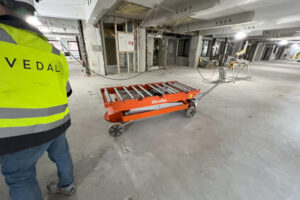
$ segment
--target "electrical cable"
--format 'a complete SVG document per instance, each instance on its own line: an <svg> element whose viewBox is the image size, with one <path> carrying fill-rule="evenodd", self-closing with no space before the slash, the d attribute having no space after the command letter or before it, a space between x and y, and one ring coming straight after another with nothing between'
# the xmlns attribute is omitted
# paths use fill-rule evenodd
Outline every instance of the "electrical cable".
<svg viewBox="0 0 300 200"><path fill-rule="evenodd" d="M216 67L215 67L211 77L210 80L205 78L204 76L200 71L199 67L197 67L197 71L202 79L203 81L203 82L211 84L214 84L220 80L211 81L213 80L211 80L215 73L216 69Z"/></svg>
<svg viewBox="0 0 300 200"><path fill-rule="evenodd" d="M202 96L201 96L196 99L197 101L198 102L199 102L206 96L210 93L218 86L222 83L220 82L217 83L207 91L204 93L202 93Z"/></svg>

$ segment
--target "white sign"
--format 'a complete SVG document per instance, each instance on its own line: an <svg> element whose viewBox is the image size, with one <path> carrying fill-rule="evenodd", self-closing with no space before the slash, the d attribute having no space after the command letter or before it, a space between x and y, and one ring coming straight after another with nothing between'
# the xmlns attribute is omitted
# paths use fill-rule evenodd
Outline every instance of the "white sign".
<svg viewBox="0 0 300 200"><path fill-rule="evenodd" d="M119 52L134 52L135 48L134 50L134 34L132 33L118 32L119 48Z"/></svg>

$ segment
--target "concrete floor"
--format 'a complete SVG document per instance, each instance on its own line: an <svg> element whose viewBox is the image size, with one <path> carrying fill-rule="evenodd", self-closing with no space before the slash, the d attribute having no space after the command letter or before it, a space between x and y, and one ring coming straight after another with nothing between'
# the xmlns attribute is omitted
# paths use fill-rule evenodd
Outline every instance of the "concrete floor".
<svg viewBox="0 0 300 200"><path fill-rule="evenodd" d="M201 101L198 114L194 119L186 119L183 111L140 121L131 124L124 135L116 139L110 137L107 133L108 123L104 121L103 116L105 112L99 91L100 87L124 85L132 83L144 83L158 81L177 80L197 88L201 88L204 93L213 85L204 84L201 80L195 69L179 67L170 67L166 70L148 72L133 80L125 81L111 81L96 77L86 78L77 64L71 63L71 81L74 91L73 95L70 99L70 107L72 115L72 127L68 132L68 136L74 161L76 181L78 188L77 194L67 199L72 200L122 200L126 199L139 200L295 200L300 199L300 92L300 64L282 62L257 63L251 65L254 79L250 81L242 81L220 85L205 97ZM45 190L45 186L48 180L52 180L56 175L56 168L45 155L39 162L37 167L38 177L45 199L52 200L66 199L59 196L49 196ZM0 181L0 199L8 199L8 190L1 176Z"/></svg>

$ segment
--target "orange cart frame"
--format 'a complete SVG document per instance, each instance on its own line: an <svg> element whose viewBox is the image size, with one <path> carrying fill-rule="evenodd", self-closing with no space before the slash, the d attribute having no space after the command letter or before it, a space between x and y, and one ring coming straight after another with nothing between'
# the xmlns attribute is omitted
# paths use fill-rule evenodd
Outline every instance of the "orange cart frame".
<svg viewBox="0 0 300 200"><path fill-rule="evenodd" d="M126 123L140 119L164 114L182 110L187 110L186 117L193 117L196 112L196 106L195 98L201 92L198 90L176 81L171 81L169 82L163 82L142 84L136 85L102 88L100 89L105 107L108 112L103 116L107 121L113 123L109 128L109 134L116 137L122 134L125 130L124 123Z"/></svg>

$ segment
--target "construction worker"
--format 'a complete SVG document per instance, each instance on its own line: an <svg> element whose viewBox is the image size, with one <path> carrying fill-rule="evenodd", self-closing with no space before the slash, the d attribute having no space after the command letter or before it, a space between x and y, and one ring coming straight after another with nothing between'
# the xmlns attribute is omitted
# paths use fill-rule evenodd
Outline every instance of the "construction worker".
<svg viewBox="0 0 300 200"><path fill-rule="evenodd" d="M71 89L68 83L69 71L67 61L63 54L49 44L47 38L36 28L31 26L25 22L26 17L34 15L34 0L0 0L0 162L2 174L3 174L10 191L10 195L13 200L42 200L41 192L36 177L36 163L43 155L47 150L49 158L57 165L58 182L49 182L47 186L50 193L61 193L67 195L71 195L75 193L75 188L73 185L73 164L65 134L70 125L70 119L67 92L70 96Z"/></svg>

